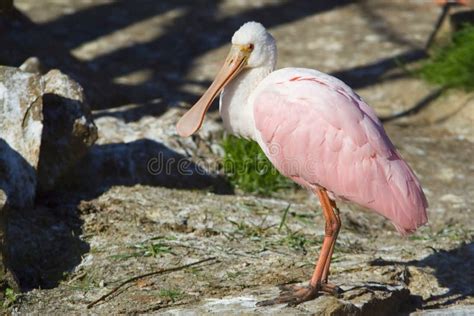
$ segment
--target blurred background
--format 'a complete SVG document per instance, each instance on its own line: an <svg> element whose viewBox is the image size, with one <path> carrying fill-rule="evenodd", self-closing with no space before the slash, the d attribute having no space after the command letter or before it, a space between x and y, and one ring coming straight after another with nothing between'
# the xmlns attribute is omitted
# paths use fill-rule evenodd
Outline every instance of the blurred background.
<svg viewBox="0 0 474 316"><path fill-rule="evenodd" d="M333 279L347 290L341 300L324 296L297 309L275 310L283 313L372 314L419 313L438 308L448 315L454 312L474 313L473 237L474 175L474 23L472 3L444 6L428 0L305 1L263 0L180 1L136 0L0 0L0 109L1 127L0 182L5 216L4 257L10 275L3 284L4 310L17 313L65 313L86 311L86 305L127 278L138 274L216 256L218 260L199 267L146 279L93 307L95 313L198 312L263 312L245 304L278 292L274 284L306 281L321 245L324 225L317 199L283 179L268 166L264 176L255 166L269 163L255 144L226 136L215 105L198 135L184 139L178 136L174 126L181 115L206 90L227 54L232 34L246 21L260 21L275 37L278 47L278 67L306 67L326 72L346 82L372 106L385 124L389 136L418 175L430 204L430 224L411 237L400 237L386 220L352 205L342 205L343 227L335 254ZM239 172L225 168L226 163L241 167ZM222 299L210 307L208 299ZM12 109L21 108L19 117Z"/></svg>

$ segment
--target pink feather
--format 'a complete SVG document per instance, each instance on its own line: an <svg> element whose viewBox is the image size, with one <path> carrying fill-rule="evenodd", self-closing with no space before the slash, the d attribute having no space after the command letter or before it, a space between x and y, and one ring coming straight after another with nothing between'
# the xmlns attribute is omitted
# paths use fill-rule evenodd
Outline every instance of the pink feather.
<svg viewBox="0 0 474 316"><path fill-rule="evenodd" d="M427 222L426 209L428 205L420 184L414 173L396 150L375 113L352 89L338 79L316 71L306 69L289 68L276 71L265 78L259 86L254 96L254 116L259 144L278 170L298 183L309 188L323 187L336 197L354 202L377 212L391 220L399 232L403 234L412 232Z"/></svg>

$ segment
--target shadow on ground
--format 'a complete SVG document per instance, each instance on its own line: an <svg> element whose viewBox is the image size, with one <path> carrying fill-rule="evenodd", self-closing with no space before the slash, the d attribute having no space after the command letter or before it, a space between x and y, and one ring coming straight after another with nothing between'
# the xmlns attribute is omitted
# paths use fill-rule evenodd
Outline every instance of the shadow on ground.
<svg viewBox="0 0 474 316"><path fill-rule="evenodd" d="M70 173L64 176L60 186L70 192L89 192L88 199L97 197L113 186L133 186L138 184L145 185L184 189L207 189L217 193L232 193L231 188L222 177L210 173L184 156L158 142L148 139L141 139L132 142L100 145L94 145L89 152Z"/></svg>
<svg viewBox="0 0 474 316"><path fill-rule="evenodd" d="M423 306L424 309L435 309L454 304L458 301L462 300L470 296L474 295L474 278L472 273L473 269L474 255L474 242L462 244L458 247L449 251L433 249L434 253L420 260L412 260L407 262L399 261L388 261L380 258L369 263L373 266L412 266L422 268L428 267L434 269L434 276L436 277L440 287L448 288L449 289L446 293L439 295L434 295L424 301ZM430 302L439 302L435 304L430 304Z"/></svg>
<svg viewBox="0 0 474 316"><path fill-rule="evenodd" d="M22 289L27 290L34 287L49 288L56 286L59 280L63 278L63 273L70 270L82 261L81 256L89 250L89 246L79 238L82 222L75 210L65 206L55 209L51 209L44 207L31 207L33 200L28 200L26 196L21 197L17 193L26 190L26 183L32 183L31 187L34 191L35 170L17 151L12 148L2 139L0 145L2 156L9 163L0 163L0 166L9 166L0 172L6 181L0 181L0 187L7 195L6 203L8 211L8 216L6 220L6 247L5 251L8 265L18 280ZM10 166L16 166L16 170L12 170ZM18 179L20 175L24 179ZM18 188L23 184L24 188Z"/></svg>

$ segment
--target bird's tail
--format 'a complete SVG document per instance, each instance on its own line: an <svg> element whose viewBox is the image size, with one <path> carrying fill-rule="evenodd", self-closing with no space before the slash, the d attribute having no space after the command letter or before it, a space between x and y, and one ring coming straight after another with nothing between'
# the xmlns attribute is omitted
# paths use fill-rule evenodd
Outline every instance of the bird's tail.
<svg viewBox="0 0 474 316"><path fill-rule="evenodd" d="M400 171L393 174L393 182L395 185L391 187L393 195L397 201L398 207L396 214L392 221L397 230L400 234L405 235L412 233L418 228L428 222L427 210L428 206L428 202L418 179L406 162L400 157L395 167Z"/></svg>

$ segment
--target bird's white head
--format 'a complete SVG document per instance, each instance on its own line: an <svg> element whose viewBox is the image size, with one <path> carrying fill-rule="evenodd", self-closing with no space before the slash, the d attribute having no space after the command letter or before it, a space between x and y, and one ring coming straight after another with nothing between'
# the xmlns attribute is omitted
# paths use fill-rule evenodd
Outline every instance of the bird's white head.
<svg viewBox="0 0 474 316"><path fill-rule="evenodd" d="M232 45L239 47L253 47L247 61L246 66L252 68L264 66L269 66L274 67L276 62L276 57L277 53L275 41L273 37L265 28L261 23L251 21L244 24L235 32L232 38Z"/></svg>
<svg viewBox="0 0 474 316"><path fill-rule="evenodd" d="M274 39L260 23L254 22L247 22L238 29L234 34L232 38L232 47L222 67L211 85L194 106L182 116L177 125L177 131L183 137L192 135L201 127L204 117L212 102L227 84L239 73L246 68L250 68L267 67L273 69L276 62L276 44Z"/></svg>

